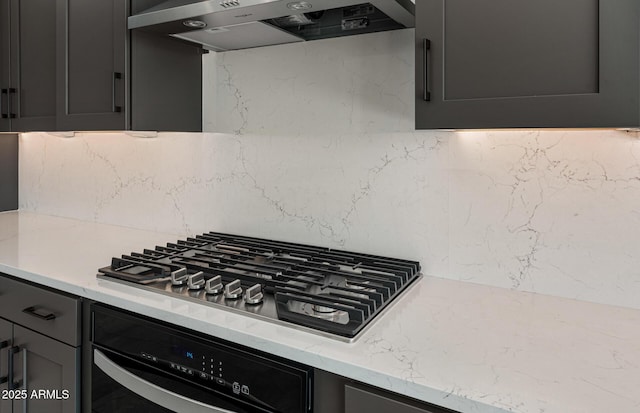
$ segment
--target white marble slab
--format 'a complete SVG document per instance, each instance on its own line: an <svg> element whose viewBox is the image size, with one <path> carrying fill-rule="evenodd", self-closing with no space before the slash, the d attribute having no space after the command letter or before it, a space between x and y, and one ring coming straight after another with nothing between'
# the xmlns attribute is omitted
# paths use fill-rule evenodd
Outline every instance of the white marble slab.
<svg viewBox="0 0 640 413"><path fill-rule="evenodd" d="M220 310L135 289L95 277L97 268L108 264L111 256L176 240L176 235L80 221L24 212L0 213L0 271L9 274L190 328L426 401L465 412L564 413L637 412L640 408L640 394L636 391L640 378L640 311L430 277L425 277L353 344L344 343Z"/></svg>
<svg viewBox="0 0 640 413"><path fill-rule="evenodd" d="M640 244L635 241L640 230L640 141L635 135L618 131L574 131L428 132L311 137L208 134L160 134L156 139L137 138L122 134L78 134L73 138L62 138L44 133L23 134L20 141L20 206L23 210L174 233L191 234L214 230L347 249L422 261L425 274L520 290L640 308Z"/></svg>

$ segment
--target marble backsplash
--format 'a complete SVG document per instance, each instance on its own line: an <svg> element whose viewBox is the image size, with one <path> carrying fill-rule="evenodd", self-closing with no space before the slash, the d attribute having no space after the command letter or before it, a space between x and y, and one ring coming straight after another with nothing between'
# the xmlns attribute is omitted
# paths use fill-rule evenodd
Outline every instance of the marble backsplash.
<svg viewBox="0 0 640 413"><path fill-rule="evenodd" d="M413 30L206 55L204 65L204 133L160 133L156 138L140 138L121 133L79 133L69 138L43 133L22 134L20 144L20 209L134 227L185 234L215 230L421 260L425 274L478 283L623 306L640 308L640 241L640 135L612 130L424 131L413 131Z"/></svg>

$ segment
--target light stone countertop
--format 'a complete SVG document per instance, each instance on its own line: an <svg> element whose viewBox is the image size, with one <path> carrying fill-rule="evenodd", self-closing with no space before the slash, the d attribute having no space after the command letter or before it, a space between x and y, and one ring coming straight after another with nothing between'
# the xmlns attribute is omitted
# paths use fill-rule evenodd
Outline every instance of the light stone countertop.
<svg viewBox="0 0 640 413"><path fill-rule="evenodd" d="M136 289L117 283L96 278L97 269L110 264L111 257L182 239L180 235L146 231L24 212L0 212L0 272L183 326L422 400L463 412L582 413L613 411L620 413L640 413L640 311L429 277L423 278L354 343L349 344L213 308Z"/></svg>

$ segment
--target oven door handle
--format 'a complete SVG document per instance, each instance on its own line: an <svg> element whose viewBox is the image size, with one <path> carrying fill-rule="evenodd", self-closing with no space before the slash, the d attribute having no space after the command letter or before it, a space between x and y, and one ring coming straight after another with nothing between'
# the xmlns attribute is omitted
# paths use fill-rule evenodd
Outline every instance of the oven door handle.
<svg viewBox="0 0 640 413"><path fill-rule="evenodd" d="M208 405L167 390L143 379L131 373L118 365L111 360L103 353L97 349L94 349L94 364L107 375L124 387L141 397L145 398L155 404L175 412L204 413L237 413L232 411L221 408Z"/></svg>

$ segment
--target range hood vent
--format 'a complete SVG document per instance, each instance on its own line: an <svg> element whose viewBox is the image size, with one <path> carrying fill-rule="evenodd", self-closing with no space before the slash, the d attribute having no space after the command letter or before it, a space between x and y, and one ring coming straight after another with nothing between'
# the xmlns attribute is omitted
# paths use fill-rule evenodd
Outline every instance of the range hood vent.
<svg viewBox="0 0 640 413"><path fill-rule="evenodd" d="M215 51L225 51L367 33L413 27L415 7L411 0L372 0L368 2L344 0L309 0L303 1L281 0L208 0L204 1L182 0L169 0L128 18L128 28L157 32L200 44L207 49Z"/></svg>

